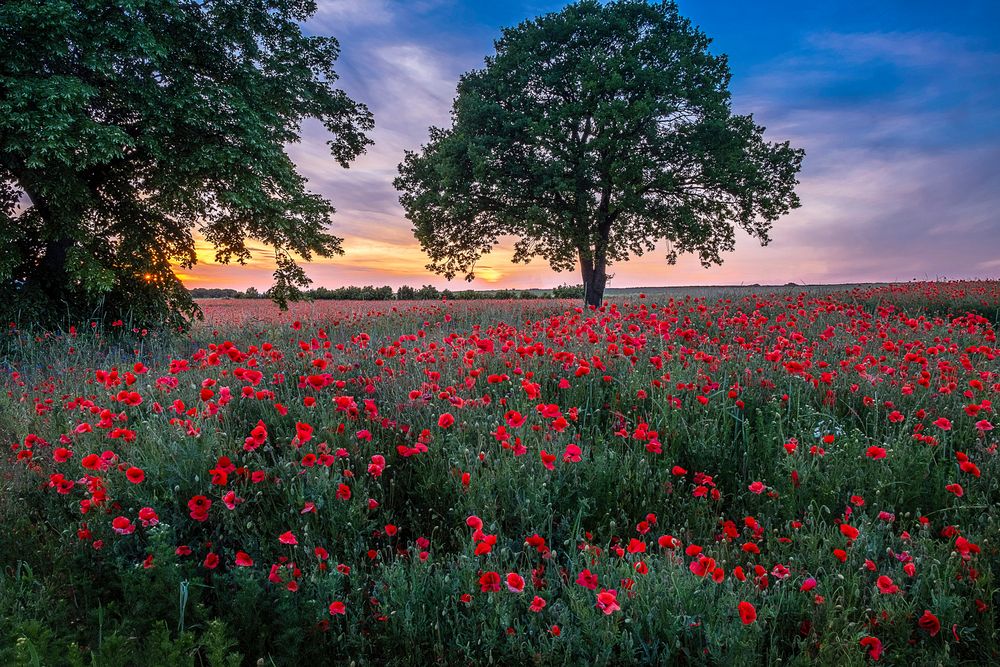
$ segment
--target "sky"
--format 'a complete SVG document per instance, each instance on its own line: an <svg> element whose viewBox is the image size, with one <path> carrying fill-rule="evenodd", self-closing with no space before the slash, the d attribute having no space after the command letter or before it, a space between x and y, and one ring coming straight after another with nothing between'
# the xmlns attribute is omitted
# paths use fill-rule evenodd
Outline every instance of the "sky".
<svg viewBox="0 0 1000 667"><path fill-rule="evenodd" d="M712 39L711 51L729 55L733 112L752 115L770 141L788 141L806 151L798 190L803 206L775 222L768 247L742 234L722 265L704 269L690 256L668 266L664 248L609 268L609 287L866 282L1000 277L1000 3L994 0L838 2L715 0L678 0L680 11ZM427 139L429 126L446 126L459 75L482 66L502 28L562 8L563 2L477 2L458 0L318 0L319 10L304 27L308 33L337 36L343 49L337 68L343 90L369 107L375 116L374 145L346 171L326 151L324 129L312 120L303 125L302 141L286 148L313 190L329 198L337 209L330 229L344 240L346 255L305 265L314 286L430 284L453 289L531 288L581 282L578 272L556 273L538 257L526 265L511 263L512 241L501 244L478 264L474 283L431 275L391 183L405 150L417 150ZM273 267L263 247L246 267L214 265L210 248L199 242L201 264L178 273L189 287L268 288Z"/></svg>

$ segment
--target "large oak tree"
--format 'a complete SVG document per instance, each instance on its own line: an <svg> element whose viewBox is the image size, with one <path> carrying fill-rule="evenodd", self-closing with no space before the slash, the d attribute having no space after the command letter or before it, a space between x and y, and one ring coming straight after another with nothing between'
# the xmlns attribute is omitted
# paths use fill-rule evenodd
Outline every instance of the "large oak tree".
<svg viewBox="0 0 1000 667"><path fill-rule="evenodd" d="M3 0L0 7L0 286L6 296L0 308L34 314L51 322L97 315L117 317L130 313L147 321L194 312L194 306L172 269L172 262L187 268L196 262L194 239L197 231L214 247L217 260L245 262L256 244L273 249L276 264L274 296L282 302L308 281L296 260L341 253L341 241L326 229L334 209L326 199L309 192L284 148L299 139L302 119L317 118L329 132L332 157L343 167L365 150L373 120L368 110L334 86L339 43L330 37L304 35L300 26L317 8L311 0Z"/></svg>
<svg viewBox="0 0 1000 667"><path fill-rule="evenodd" d="M675 4L626 0L604 4L586 0L503 31L483 69L461 76L449 129L430 128L430 141L418 152L407 152L396 180L401 202L430 261L428 268L450 278L461 272L472 280L476 262L506 236L516 237L514 260L523 262L540 255L557 271L581 267L587 304L601 304L610 265L668 243L667 261L673 264L680 253L695 253L705 266L722 262L722 253L734 249L736 225L766 245L772 222L800 204L794 190L804 152L785 143L767 143L751 116L731 112L727 57L709 52L710 39L679 15Z"/></svg>

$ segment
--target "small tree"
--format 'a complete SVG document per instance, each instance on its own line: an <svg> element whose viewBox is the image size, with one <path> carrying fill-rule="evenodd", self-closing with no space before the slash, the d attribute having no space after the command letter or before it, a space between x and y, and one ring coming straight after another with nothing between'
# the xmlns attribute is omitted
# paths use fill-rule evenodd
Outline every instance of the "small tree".
<svg viewBox="0 0 1000 667"><path fill-rule="evenodd" d="M284 147L300 139L300 123L307 117L319 119L329 132L332 157L344 167L371 143L365 133L374 126L370 112L334 86L339 45L334 38L303 35L300 26L317 8L310 0L145 0L141 2L85 2L78 0L3 0L0 4L0 238L0 285L7 304L34 305L39 316L81 317L102 309L113 318L128 310L149 321L196 310L172 269L173 262L188 268L196 262L194 231L199 231L214 248L218 262L243 262L250 258L249 238L273 249L277 267L270 295L282 304L309 281L294 259L341 254L341 240L328 232L331 202L307 191Z"/></svg>
<svg viewBox="0 0 1000 667"><path fill-rule="evenodd" d="M437 288L431 285L424 285L416 291L416 299L429 300L440 298L441 294Z"/></svg>
<svg viewBox="0 0 1000 667"><path fill-rule="evenodd" d="M586 0L503 31L483 69L467 73L459 80L450 129L430 128L430 140L418 153L407 152L394 185L432 270L450 278L461 272L471 281L477 261L507 235L517 236L513 261L526 262L535 255L545 258L556 272L580 265L587 304L601 304L610 264L653 250L658 241L668 242L667 262L673 264L681 253L696 253L704 266L722 262L721 253L734 249L736 224L766 245L772 221L800 204L793 190L804 152L785 143L766 143L751 116L731 113L727 57L708 52L710 40L679 14L673 1L652 5L640 0L600 3Z"/></svg>

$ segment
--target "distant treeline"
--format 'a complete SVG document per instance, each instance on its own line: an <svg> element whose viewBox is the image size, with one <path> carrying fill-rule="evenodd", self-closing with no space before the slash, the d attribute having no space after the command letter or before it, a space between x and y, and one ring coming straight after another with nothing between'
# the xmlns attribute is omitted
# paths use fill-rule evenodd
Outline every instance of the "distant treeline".
<svg viewBox="0 0 1000 667"><path fill-rule="evenodd" d="M489 290L439 290L430 284L418 288L402 286L394 290L389 286L344 286L333 289L322 287L304 291L304 298L312 300L356 300L373 301L442 299L453 300L493 299L503 300L518 299L564 298L581 299L583 295L583 285L560 285L549 290L535 289L517 290L511 289ZM218 298L245 299L270 299L269 291L261 292L252 287L245 291L217 288L193 288L189 290L194 299Z"/></svg>

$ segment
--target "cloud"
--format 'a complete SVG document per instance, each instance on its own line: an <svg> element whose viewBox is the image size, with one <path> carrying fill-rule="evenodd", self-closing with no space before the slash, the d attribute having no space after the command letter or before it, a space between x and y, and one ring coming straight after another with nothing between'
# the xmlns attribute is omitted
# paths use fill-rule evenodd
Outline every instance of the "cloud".
<svg viewBox="0 0 1000 667"><path fill-rule="evenodd" d="M739 233L736 250L722 266L703 269L690 256L668 268L664 249L613 267L611 286L908 280L915 278L1000 276L1000 170L1000 51L993 45L942 32L874 32L842 33L826 31L805 35L796 48L771 61L760 63L733 83L735 112L752 112L757 122L768 126L766 137L804 147L807 153L800 180L801 208L776 222L768 248ZM343 38L342 85L352 97L368 104L376 116L375 145L347 170L339 168L328 154L324 129L312 121L303 125L303 140L288 151L314 190L330 198L338 210L331 229L345 240L346 256L314 262L306 268L317 284L428 284L460 290L468 285L460 280L450 283L430 274L391 185L400 159L426 141L428 125L446 125L459 74L478 66L489 49L489 32L471 26L461 35L458 27L434 23L442 8L439 3L407 4L381 0L367 3L325 2L311 27ZM512 244L507 240L485 259L474 286L529 287L580 281L578 275L553 273L543 260L514 266ZM188 273L202 284L268 287L271 278L266 259L245 270L205 266Z"/></svg>
<svg viewBox="0 0 1000 667"><path fill-rule="evenodd" d="M1000 253L1000 176L993 166L1000 159L998 102L997 72L988 63L1000 63L1000 55L958 37L942 34L895 33L821 34L806 38L803 51L761 67L759 73L742 83L734 107L749 106L769 127L769 135L807 148L799 191L804 206L775 225L774 244L765 252L794 247L802 259L821 254L827 264L820 279L848 280L863 274L869 279L908 278L940 275L975 277L992 268L985 260ZM897 84L868 90L871 63L887 68L878 77Z"/></svg>
<svg viewBox="0 0 1000 667"><path fill-rule="evenodd" d="M345 28L351 28L360 26L383 25L391 23L395 17L394 5L386 0L319 0L316 13L310 20L310 24L318 29L337 34Z"/></svg>

